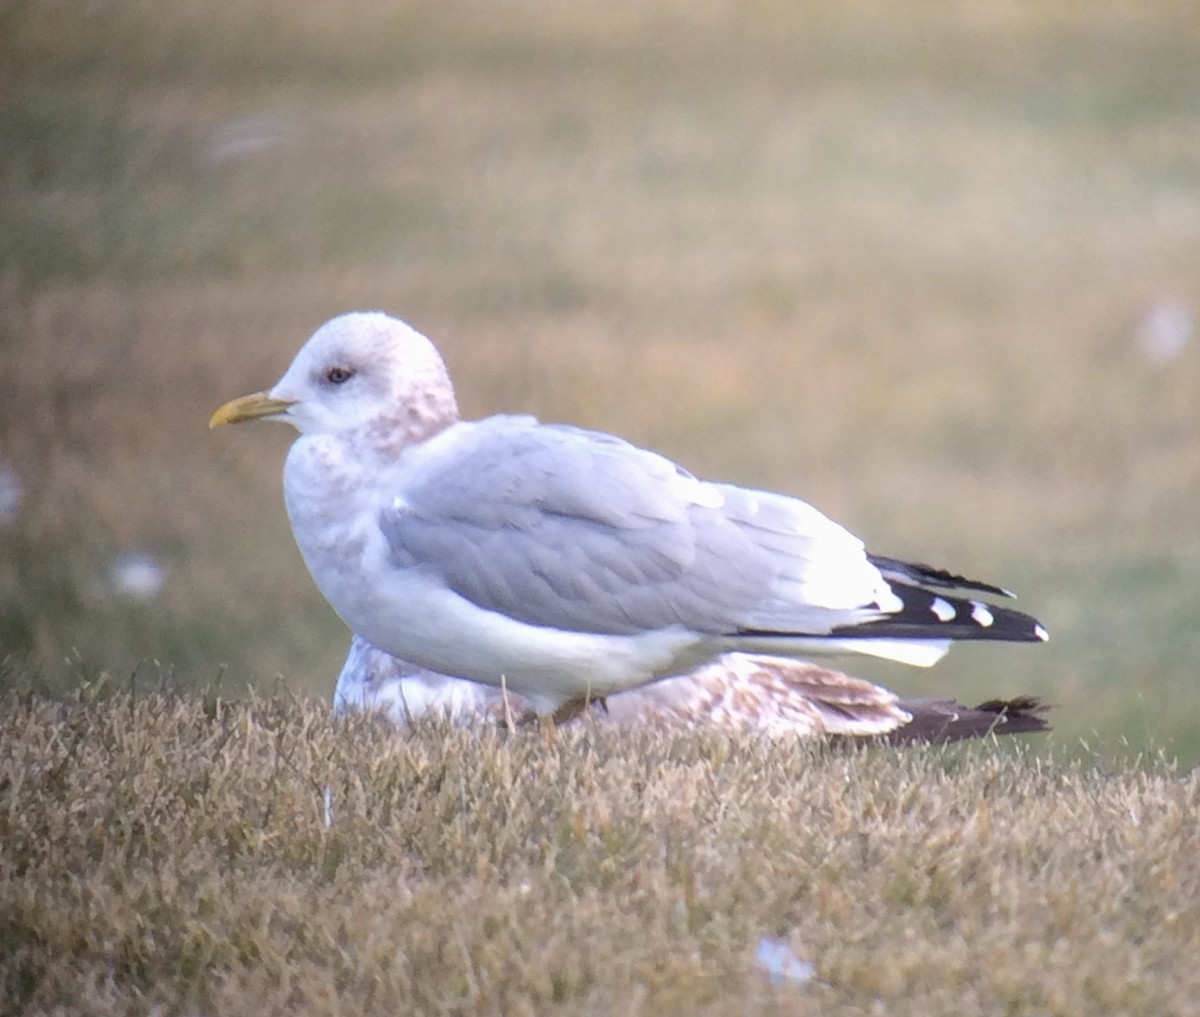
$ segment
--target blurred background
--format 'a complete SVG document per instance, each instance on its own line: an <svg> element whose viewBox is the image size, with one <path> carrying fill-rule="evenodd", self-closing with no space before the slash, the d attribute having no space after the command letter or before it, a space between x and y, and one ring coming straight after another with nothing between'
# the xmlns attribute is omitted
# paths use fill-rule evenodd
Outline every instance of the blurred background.
<svg viewBox="0 0 1200 1017"><path fill-rule="evenodd" d="M469 417L508 409L610 430L674 456L697 474L796 493L862 535L874 552L926 561L1011 587L1053 633L1046 647L962 646L931 672L852 661L849 669L906 693L976 698L1032 692L1054 703L1055 746L1102 753L1164 749L1189 764L1200 760L1200 338L1200 13L1167 0L1088 3L709 0L497 0L493 3L139 0L17 2L0 5L0 651L3 681L64 687L105 674L138 685L236 689L282 680L298 694L329 697L349 640L294 550L280 495L287 428L205 429L220 401L272 384L316 325L347 308L383 308L404 317L440 344Z"/></svg>

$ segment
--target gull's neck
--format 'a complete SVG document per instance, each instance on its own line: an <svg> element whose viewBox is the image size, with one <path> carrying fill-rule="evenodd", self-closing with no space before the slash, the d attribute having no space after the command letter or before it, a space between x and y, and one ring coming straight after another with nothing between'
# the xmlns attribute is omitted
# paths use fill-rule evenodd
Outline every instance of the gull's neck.
<svg viewBox="0 0 1200 1017"><path fill-rule="evenodd" d="M387 480L402 450L387 456L382 449L369 447L359 430L356 435L302 435L291 447L284 469L284 496L296 543L314 579L339 615L346 619L367 606L359 601L371 592L353 581L379 538L376 516L383 503Z"/></svg>
<svg viewBox="0 0 1200 1017"><path fill-rule="evenodd" d="M390 489L389 479L403 457L458 422L458 412L451 390L440 392L425 392L400 402L396 410L352 430L336 434L301 434L290 449L284 469L284 497L296 542L314 577L326 576L321 590L344 618L344 601L354 601L354 589L343 584L377 536L376 513L383 507Z"/></svg>
<svg viewBox="0 0 1200 1017"><path fill-rule="evenodd" d="M387 461L394 461L405 449L434 437L459 420L458 408L452 389L448 385L437 388L426 388L401 400L394 410L363 426L349 439L357 444L359 453L376 456Z"/></svg>

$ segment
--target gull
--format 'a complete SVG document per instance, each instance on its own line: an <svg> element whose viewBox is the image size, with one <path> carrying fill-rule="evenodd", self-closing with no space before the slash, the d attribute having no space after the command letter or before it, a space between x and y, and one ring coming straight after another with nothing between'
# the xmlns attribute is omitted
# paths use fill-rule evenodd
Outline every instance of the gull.
<svg viewBox="0 0 1200 1017"><path fill-rule="evenodd" d="M450 376L434 344L410 326L382 312L351 312L318 327L273 388L227 402L212 415L210 426L260 419L280 419L298 429L284 466L284 498L296 542L317 586L348 627L384 652L431 670L513 690L537 713L568 716L587 702L694 669L732 651L803 659L814 653L859 653L930 667L954 640L1045 641L1047 631L1032 617L981 599L1008 591L940 569L867 553L861 540L808 504L790 496L700 480L673 461L608 434L509 414L461 421Z"/></svg>
<svg viewBox="0 0 1200 1017"><path fill-rule="evenodd" d="M686 675L665 679L613 695L585 716L614 726L675 730L702 730L769 738L879 738L894 742L944 742L988 735L1049 731L1042 703L1031 697L989 701L971 709L952 700L904 699L873 683L805 661L731 653ZM523 698L506 690L434 672L386 654L356 634L334 689L334 712L380 711L402 728L429 716L463 726L481 723L507 724L528 714Z"/></svg>

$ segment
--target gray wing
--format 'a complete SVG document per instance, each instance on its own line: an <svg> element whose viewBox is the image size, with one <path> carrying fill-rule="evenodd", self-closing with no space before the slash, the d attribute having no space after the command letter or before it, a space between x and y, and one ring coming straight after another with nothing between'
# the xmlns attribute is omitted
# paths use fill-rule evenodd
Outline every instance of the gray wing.
<svg viewBox="0 0 1200 1017"><path fill-rule="evenodd" d="M608 435L560 425L541 425L531 418L497 417L455 427L442 443L435 437L405 471L395 504L384 508L379 520L397 567L430 569L449 588L476 605L535 625L604 634L629 634L679 624L699 633L726 634L762 622L753 610L776 601L780 580L805 576L807 555L818 541L797 533L796 505L820 521L819 536L844 535L852 551L862 545L809 507L785 498L702 483L665 458ZM812 619L797 618L795 600L785 597L789 626Z"/></svg>

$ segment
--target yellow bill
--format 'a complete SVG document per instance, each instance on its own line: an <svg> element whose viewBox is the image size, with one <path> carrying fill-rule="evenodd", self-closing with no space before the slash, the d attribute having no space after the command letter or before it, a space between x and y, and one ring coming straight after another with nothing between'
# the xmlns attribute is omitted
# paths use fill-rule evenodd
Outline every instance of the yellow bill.
<svg viewBox="0 0 1200 1017"><path fill-rule="evenodd" d="M272 398L267 392L259 392L232 400L224 404L215 411L209 422L209 428L284 414L294 401Z"/></svg>

